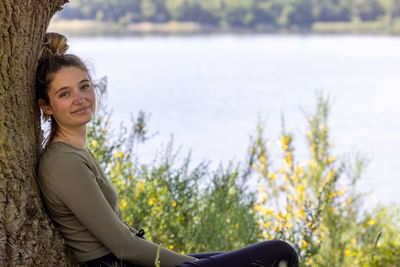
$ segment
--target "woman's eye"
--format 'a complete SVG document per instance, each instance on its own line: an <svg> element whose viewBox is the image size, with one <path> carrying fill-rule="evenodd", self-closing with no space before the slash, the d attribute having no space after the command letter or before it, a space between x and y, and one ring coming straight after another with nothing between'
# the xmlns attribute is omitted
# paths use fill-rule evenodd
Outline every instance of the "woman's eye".
<svg viewBox="0 0 400 267"><path fill-rule="evenodd" d="M65 97L69 95L69 93L67 92L62 92L59 96L61 97Z"/></svg>
<svg viewBox="0 0 400 267"><path fill-rule="evenodd" d="M90 88L90 85L88 84L86 84L82 86L81 89L86 89Z"/></svg>

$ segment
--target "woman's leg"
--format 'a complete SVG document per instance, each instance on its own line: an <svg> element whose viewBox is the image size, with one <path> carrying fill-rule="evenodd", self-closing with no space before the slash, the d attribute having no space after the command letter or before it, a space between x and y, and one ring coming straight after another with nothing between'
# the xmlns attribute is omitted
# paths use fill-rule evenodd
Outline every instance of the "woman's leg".
<svg viewBox="0 0 400 267"><path fill-rule="evenodd" d="M260 267L279 266L280 262L285 262L287 267L298 267L298 257L295 251L290 244L280 240L275 240L273 241L267 241L254 244L231 252L219 253L205 257L201 257L198 261L184 263L179 267L256 267ZM196 257L196 253L192 256Z"/></svg>
<svg viewBox="0 0 400 267"><path fill-rule="evenodd" d="M203 253L189 254L187 255L194 257L198 259L207 258L213 256L214 256L225 253L227 252L209 252L207 253Z"/></svg>

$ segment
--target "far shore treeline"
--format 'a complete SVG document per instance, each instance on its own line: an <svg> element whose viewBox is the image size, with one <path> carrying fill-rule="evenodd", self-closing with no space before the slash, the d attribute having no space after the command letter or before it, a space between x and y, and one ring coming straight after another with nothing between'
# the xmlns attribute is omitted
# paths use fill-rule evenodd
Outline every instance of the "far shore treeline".
<svg viewBox="0 0 400 267"><path fill-rule="evenodd" d="M147 23L157 24L180 23L193 23L193 29L226 30L238 29L267 32L286 31L342 32L400 33L400 0L120 0L116 1L96 0L75 0L67 4L62 11L57 14L56 20L86 20L111 25L115 27L123 27L134 24Z"/></svg>

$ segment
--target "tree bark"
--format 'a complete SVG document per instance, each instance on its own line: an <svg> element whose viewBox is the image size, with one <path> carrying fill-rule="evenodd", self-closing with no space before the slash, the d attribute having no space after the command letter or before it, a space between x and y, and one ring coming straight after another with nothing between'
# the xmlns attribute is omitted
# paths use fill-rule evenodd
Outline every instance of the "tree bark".
<svg viewBox="0 0 400 267"><path fill-rule="evenodd" d="M36 170L38 159L39 142L41 135L39 113L35 97L35 72L42 41L51 18L68 0L0 0L0 7L0 266L61 266L74 264L72 258L61 236L55 229L51 221L45 212L36 180Z"/></svg>

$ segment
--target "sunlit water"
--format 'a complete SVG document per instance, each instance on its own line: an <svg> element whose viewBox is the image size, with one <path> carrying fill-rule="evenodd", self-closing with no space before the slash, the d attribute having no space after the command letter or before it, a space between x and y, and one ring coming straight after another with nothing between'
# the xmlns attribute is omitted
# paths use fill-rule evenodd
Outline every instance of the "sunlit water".
<svg viewBox="0 0 400 267"><path fill-rule="evenodd" d="M370 163L359 185L359 192L370 192L366 198L366 206L382 203L400 202L398 197L400 190L400 123L398 119L400 98L399 88L400 78L400 37L352 36L245 35L211 35L183 37L116 37L70 38L71 51L93 62L97 78L108 75L108 106L114 110L113 120L116 127L120 120L130 122L130 113L136 115L140 109L151 114L149 129L159 134L138 150L142 161L150 161L163 144L167 144L173 132L175 148L180 147L182 158L191 148L193 161L212 160L214 168L220 162L225 164L232 159L243 161L247 152L250 135L255 134L256 125L260 118L264 121L271 145L272 160L278 166L279 150L277 143L281 127L281 113L285 115L286 129L294 131L299 161L306 158L308 149L305 144L305 136L307 120L304 111L312 112L316 103L316 92L321 91L332 97L333 101L330 118L331 140L336 144L335 151L338 155L360 153L370 158Z"/></svg>

